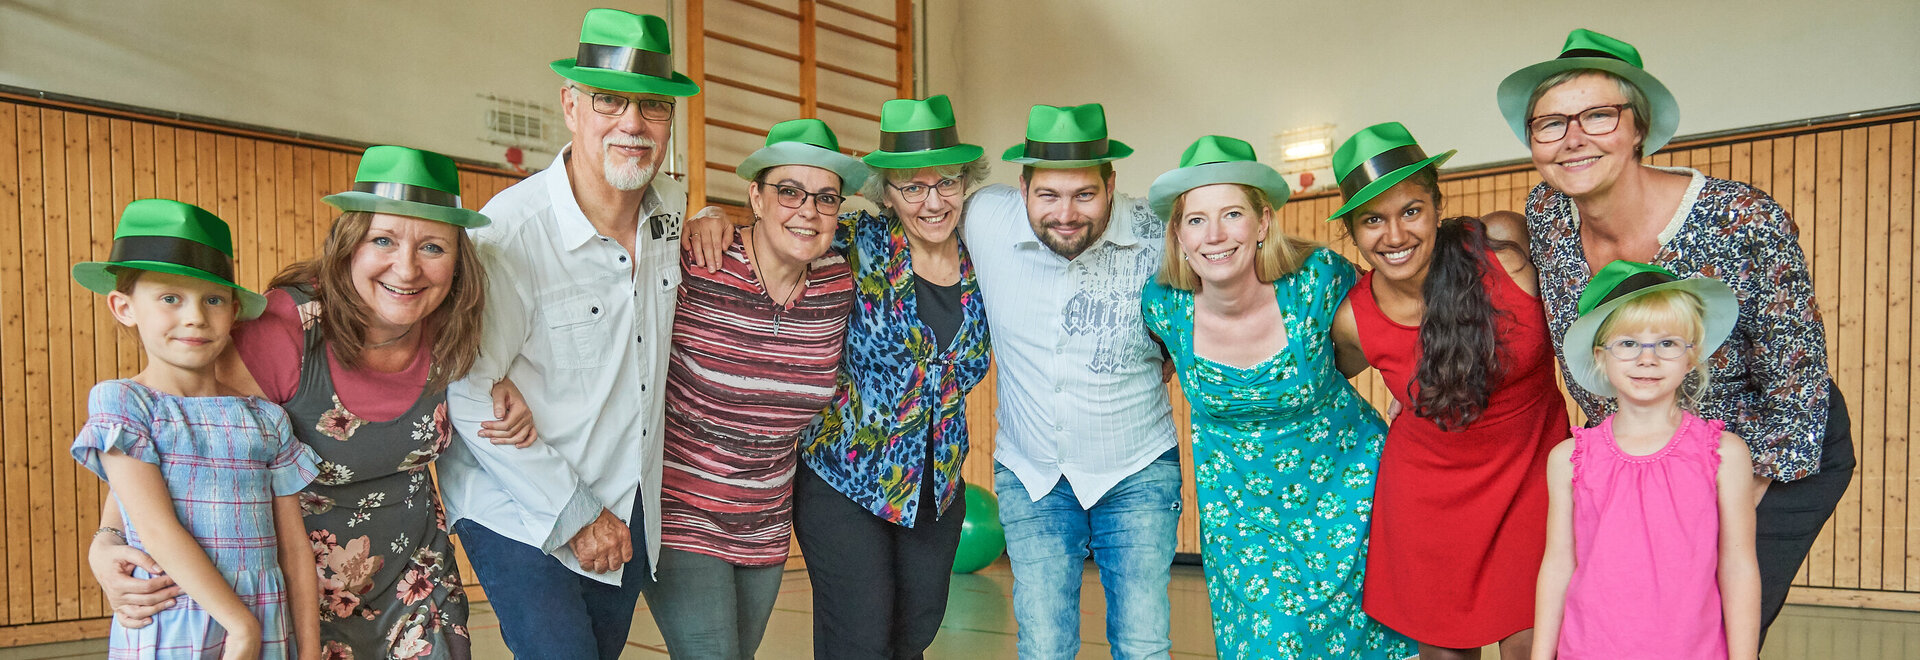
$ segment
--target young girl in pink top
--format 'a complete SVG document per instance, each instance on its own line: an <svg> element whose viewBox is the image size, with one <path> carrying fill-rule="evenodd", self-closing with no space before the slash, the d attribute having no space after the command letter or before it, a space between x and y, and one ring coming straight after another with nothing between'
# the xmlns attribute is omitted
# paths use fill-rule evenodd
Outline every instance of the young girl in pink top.
<svg viewBox="0 0 1920 660"><path fill-rule="evenodd" d="M1694 416L1706 386L1709 358L1728 337L1739 313L1733 290L1713 278L1680 279L1658 266L1616 260L1596 273L1578 301L1581 315L1564 337L1569 371L1587 390L1617 399L1618 412L1557 446L1548 460L1549 508L1546 550L1537 588L1534 659L1757 658L1760 584L1754 545L1754 503L1750 456L1744 442L1717 422Z"/></svg>

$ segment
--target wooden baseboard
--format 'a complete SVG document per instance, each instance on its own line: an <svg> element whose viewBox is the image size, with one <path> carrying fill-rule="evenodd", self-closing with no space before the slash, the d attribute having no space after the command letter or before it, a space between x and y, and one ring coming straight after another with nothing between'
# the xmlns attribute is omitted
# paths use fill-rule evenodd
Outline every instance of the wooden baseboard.
<svg viewBox="0 0 1920 660"><path fill-rule="evenodd" d="M1920 593L1827 588L1798 586L1789 591L1788 604L1920 612Z"/></svg>
<svg viewBox="0 0 1920 660"><path fill-rule="evenodd" d="M105 638L109 633L111 618L98 618L82 620L8 626L0 626L0 648L4 648L85 639Z"/></svg>

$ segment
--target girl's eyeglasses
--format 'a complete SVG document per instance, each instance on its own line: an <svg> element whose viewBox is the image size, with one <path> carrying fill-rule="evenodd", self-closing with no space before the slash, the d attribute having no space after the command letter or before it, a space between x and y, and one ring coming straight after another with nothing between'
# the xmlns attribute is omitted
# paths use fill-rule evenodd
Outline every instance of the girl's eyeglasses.
<svg viewBox="0 0 1920 660"><path fill-rule="evenodd" d="M1658 357L1665 360L1672 360L1680 358L1693 348L1694 344L1688 343L1678 338L1665 338L1651 342L1643 342L1631 339L1623 339L1605 344L1605 349L1616 359L1624 361L1635 360L1647 350L1651 350Z"/></svg>

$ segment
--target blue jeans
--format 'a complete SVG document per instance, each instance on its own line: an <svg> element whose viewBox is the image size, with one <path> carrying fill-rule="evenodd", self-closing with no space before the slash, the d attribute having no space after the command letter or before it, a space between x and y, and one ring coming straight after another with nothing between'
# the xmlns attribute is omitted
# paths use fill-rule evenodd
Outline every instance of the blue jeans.
<svg viewBox="0 0 1920 660"><path fill-rule="evenodd" d="M1120 481L1090 509L1082 509L1069 483L1062 479L1040 500L1034 502L1013 472L995 463L995 486L1015 582L1013 599L1018 631L1018 650L1021 660L1073 659L1080 646L1080 594L1085 559L1091 554L1098 568L1107 603L1106 631L1114 660L1169 658L1170 606L1168 590L1181 504L1181 471L1177 453L1171 452L1142 470Z"/></svg>
<svg viewBox="0 0 1920 660"><path fill-rule="evenodd" d="M642 506L636 497L630 530L634 554L624 571L621 586L612 586L573 572L554 557L528 545L512 540L466 518L453 524L500 623L503 640L516 657L535 658L617 660L625 648L639 596L650 581Z"/></svg>

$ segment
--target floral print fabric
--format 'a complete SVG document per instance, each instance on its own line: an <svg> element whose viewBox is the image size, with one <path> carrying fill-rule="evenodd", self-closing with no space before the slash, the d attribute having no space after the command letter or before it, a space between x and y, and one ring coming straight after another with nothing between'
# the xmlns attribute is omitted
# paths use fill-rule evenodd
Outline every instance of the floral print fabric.
<svg viewBox="0 0 1920 660"><path fill-rule="evenodd" d="M912 528L918 521L922 473L930 468L939 511L945 511L957 494L960 467L968 450L964 399L990 367L990 345L978 280L963 244L960 250L962 324L958 335L945 347L937 346L933 332L920 320L916 306L910 252L904 230L891 217L861 212L842 216L834 247L843 251L855 277L856 297L848 329L843 365L831 403L803 434L799 444L803 460L829 485L883 519Z"/></svg>
<svg viewBox="0 0 1920 660"><path fill-rule="evenodd" d="M1693 177L1673 225L1661 234L1661 248L1650 262L1683 277L1708 277L1720 280L1736 291L1740 312L1730 337L1711 358L1711 380L1700 417L1725 421L1728 429L1747 441L1757 475L1784 481L1799 480L1818 472L1826 426L1830 384L1823 324L1794 221L1771 197L1747 184L1709 177L1688 168L1657 168ZM1577 316L1578 299L1596 268L1588 263L1580 235L1580 216L1571 198L1542 183L1532 190L1526 206L1533 260L1539 270L1541 299L1547 309L1550 333L1565 371L1563 337ZM1566 372L1566 387L1592 424L1614 413L1615 401L1586 392Z"/></svg>
<svg viewBox="0 0 1920 660"><path fill-rule="evenodd" d="M1412 641L1371 619L1362 609L1361 594L1374 486L1386 425L1336 369L1328 330L1335 310L1355 280L1353 266L1325 248L1314 251L1302 268L1273 282L1287 337L1286 347L1260 364L1244 369L1213 362L1193 353L1193 294L1150 281L1143 290L1143 312L1149 329L1165 343L1178 370L1182 390L1191 405L1195 484L1199 500L1204 566L1220 658L1404 658L1417 652Z"/></svg>

